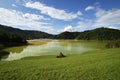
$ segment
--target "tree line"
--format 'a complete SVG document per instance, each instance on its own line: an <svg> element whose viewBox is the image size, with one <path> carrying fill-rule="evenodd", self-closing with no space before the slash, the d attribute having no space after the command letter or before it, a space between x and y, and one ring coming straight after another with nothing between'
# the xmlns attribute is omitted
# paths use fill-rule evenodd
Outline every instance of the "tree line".
<svg viewBox="0 0 120 80"><path fill-rule="evenodd" d="M9 34L2 32L0 34L0 44L4 44L2 45L6 46L19 45L26 44L28 42L26 40L19 36L14 34Z"/></svg>

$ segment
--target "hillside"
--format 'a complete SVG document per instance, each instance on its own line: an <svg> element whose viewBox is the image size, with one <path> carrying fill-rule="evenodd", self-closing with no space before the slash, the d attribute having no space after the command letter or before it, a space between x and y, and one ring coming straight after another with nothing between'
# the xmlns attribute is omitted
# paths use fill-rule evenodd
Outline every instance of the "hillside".
<svg viewBox="0 0 120 80"><path fill-rule="evenodd" d="M107 28L101 27L102 28L97 28L93 30L86 31L82 32L76 37L77 39L90 40L116 40L120 39L120 30Z"/></svg>
<svg viewBox="0 0 120 80"><path fill-rule="evenodd" d="M56 36L55 38L58 39L75 39L76 37L77 36L78 36L80 32L66 32L68 31L61 33Z"/></svg>
<svg viewBox="0 0 120 80"><path fill-rule="evenodd" d="M23 30L19 29L6 26L2 25L0 25L0 32L3 33L10 34L14 34L19 36L25 39L33 39L46 38L52 38L53 36L53 35L43 32L39 31L29 30Z"/></svg>
<svg viewBox="0 0 120 80"><path fill-rule="evenodd" d="M116 40L120 39L120 30L107 28L101 27L102 28L97 28L93 30L90 30L82 32L64 32L56 36L57 39L74 39L89 40Z"/></svg>

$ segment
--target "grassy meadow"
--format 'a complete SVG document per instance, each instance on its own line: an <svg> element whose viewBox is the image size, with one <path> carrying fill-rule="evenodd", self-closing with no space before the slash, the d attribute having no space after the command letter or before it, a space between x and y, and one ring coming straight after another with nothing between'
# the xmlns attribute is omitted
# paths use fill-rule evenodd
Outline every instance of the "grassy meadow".
<svg viewBox="0 0 120 80"><path fill-rule="evenodd" d="M111 49L106 49L93 51L87 52L83 54L77 54L65 55L68 57L62 58L56 58L56 56L54 55L46 56L32 57L24 58L20 60L10 61L0 61L0 80L119 80L120 78L120 48L115 48Z"/></svg>

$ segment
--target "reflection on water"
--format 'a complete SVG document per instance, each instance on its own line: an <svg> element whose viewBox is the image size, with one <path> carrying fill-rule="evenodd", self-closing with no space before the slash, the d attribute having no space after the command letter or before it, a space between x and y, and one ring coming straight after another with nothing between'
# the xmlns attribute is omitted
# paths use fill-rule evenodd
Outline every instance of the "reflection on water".
<svg viewBox="0 0 120 80"><path fill-rule="evenodd" d="M5 61L14 60L20 59L25 57L34 56L49 55L55 55L59 53L59 52L63 52L65 54L75 54L73 53L78 54L88 51L92 50L94 49L86 46L84 46L79 42L74 42L76 43L72 42L62 42L56 41L52 41L45 44L41 45L30 45L23 49L23 51L19 53L12 53L11 51L8 57L9 58L3 59L1 60Z"/></svg>

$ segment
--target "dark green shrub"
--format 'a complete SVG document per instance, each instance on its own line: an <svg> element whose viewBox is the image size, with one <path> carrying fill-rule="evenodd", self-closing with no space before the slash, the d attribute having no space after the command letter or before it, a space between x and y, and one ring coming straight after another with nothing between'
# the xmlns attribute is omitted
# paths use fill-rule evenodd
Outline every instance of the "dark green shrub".
<svg viewBox="0 0 120 80"><path fill-rule="evenodd" d="M120 41L111 41L107 43L106 46L108 48L119 48L120 46Z"/></svg>

